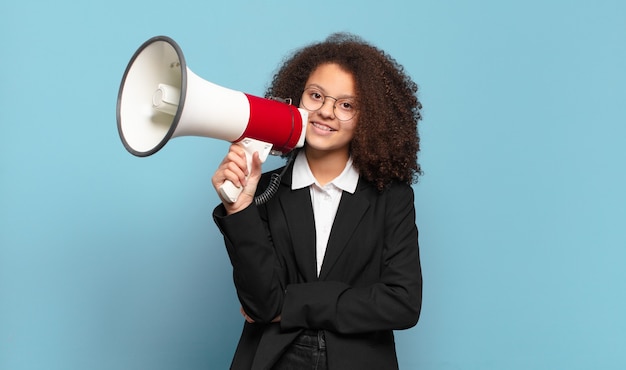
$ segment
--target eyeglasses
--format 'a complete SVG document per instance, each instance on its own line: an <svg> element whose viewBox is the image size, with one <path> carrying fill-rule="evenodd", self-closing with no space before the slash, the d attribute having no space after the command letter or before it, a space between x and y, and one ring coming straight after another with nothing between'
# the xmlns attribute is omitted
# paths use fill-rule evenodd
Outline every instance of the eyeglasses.
<svg viewBox="0 0 626 370"><path fill-rule="evenodd" d="M335 100L333 107L333 111L336 118L341 121L346 121L352 119L357 113L355 98L337 98L325 95L316 88L307 88L303 93L301 101L302 106L309 111L313 112L322 108L327 97Z"/></svg>

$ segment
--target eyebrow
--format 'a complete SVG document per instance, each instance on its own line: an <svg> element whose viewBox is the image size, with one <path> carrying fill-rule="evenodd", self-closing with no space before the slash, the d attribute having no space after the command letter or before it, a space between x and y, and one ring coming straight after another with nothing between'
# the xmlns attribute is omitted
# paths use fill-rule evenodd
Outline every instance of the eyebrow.
<svg viewBox="0 0 626 370"><path fill-rule="evenodd" d="M304 90L310 89L311 88L315 88L319 90L324 93L325 96L326 94L326 90L322 87L316 84L310 84L312 85L307 85ZM341 95L336 97L332 96L331 97L339 99L356 99L356 96L352 95Z"/></svg>

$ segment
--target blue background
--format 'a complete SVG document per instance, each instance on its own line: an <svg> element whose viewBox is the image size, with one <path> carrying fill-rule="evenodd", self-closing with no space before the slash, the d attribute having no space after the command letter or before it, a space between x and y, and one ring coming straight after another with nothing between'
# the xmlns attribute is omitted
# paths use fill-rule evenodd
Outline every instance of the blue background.
<svg viewBox="0 0 626 370"><path fill-rule="evenodd" d="M425 117L421 125L423 178L415 187L425 287L422 318L416 328L396 333L401 368L432 370L481 369L626 369L626 171L626 92L626 1L321 1L309 2L261 1L23 1L3 1L0 7L0 306L0 370L149 369L227 369L243 323L232 284L230 264L210 213L218 201L209 179L229 145L214 139L188 137L173 139L161 152L144 159L127 154L117 134L115 108L120 80L130 58L142 42L155 35L169 35L181 45L190 68L201 77L229 88L261 96L279 62L292 50L335 31L352 31L386 50L400 62L420 85ZM272 157L264 169L274 168L282 162Z"/></svg>

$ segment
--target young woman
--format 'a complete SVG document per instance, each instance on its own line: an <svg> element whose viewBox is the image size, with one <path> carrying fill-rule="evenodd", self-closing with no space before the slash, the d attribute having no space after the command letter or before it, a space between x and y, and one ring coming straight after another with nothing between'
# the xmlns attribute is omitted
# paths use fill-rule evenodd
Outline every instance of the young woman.
<svg viewBox="0 0 626 370"><path fill-rule="evenodd" d="M422 280L412 185L421 173L417 160L419 141L417 125L421 117L416 85L397 62L383 51L350 34L334 34L324 41L310 45L294 53L278 70L266 95L287 98L309 112L305 146L291 153L294 159L285 168L263 174L257 154L250 169L247 165L244 152L239 145L233 145L211 180L216 190L227 180L245 188L235 203L224 201L215 209L213 217L223 235L233 270L234 281L246 323L232 363L232 369L394 369L398 368L393 331L413 327L419 319L422 295ZM266 203L257 205L253 198L268 186L271 173L284 173L278 192Z"/></svg>

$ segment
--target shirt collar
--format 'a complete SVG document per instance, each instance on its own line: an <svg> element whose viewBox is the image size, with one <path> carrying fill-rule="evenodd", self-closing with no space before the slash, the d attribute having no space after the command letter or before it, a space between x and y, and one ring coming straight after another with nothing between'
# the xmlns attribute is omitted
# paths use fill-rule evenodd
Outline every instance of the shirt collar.
<svg viewBox="0 0 626 370"><path fill-rule="evenodd" d="M301 150L294 161L292 183L292 190L300 189L315 184L319 186L309 167L304 150ZM352 157L350 157L347 162L345 167L341 174L329 183L344 191L351 193L355 192L357 185L359 176L358 172L353 165Z"/></svg>

